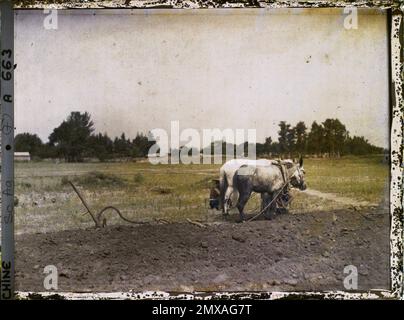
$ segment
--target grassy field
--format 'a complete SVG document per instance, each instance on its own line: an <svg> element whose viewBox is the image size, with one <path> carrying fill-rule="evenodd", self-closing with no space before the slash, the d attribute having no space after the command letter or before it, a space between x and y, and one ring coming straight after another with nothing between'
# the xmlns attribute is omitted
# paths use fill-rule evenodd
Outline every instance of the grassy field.
<svg viewBox="0 0 404 320"><path fill-rule="evenodd" d="M93 211L97 212L106 206L113 205L120 209L124 215L134 220L150 221L156 218L161 218L172 221L182 221L188 218L205 221L215 221L223 219L217 211L208 209L209 188L211 179L217 178L220 165L152 165L146 162L106 163L71 163L31 162L16 164L16 195L18 199L16 210L16 232L38 232L85 227L93 225L80 201L67 181L72 180L85 197ZM382 157L351 157L336 159L305 159L306 180L309 188L325 193L358 201L366 201L375 206L384 200L388 186L389 166L382 163ZM303 213L309 211L337 209L343 207L343 203L315 197L296 191L291 208L291 213ZM249 202L248 209L252 210L259 204L257 196ZM115 215L108 213L108 224L120 221Z"/></svg>
<svg viewBox="0 0 404 320"><path fill-rule="evenodd" d="M343 196L371 202L378 202L389 179L389 166L382 163L382 158L377 156L371 157L354 157L335 159L308 159L305 164L306 176L307 182L311 188L325 192L331 192Z"/></svg>

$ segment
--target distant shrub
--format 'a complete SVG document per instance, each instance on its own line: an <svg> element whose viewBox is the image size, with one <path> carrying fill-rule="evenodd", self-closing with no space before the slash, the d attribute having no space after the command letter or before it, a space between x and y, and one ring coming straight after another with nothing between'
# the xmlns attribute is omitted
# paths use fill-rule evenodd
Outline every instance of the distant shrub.
<svg viewBox="0 0 404 320"><path fill-rule="evenodd" d="M24 188L30 188L33 186L29 183L23 182L18 184L20 185L20 186Z"/></svg>
<svg viewBox="0 0 404 320"><path fill-rule="evenodd" d="M143 175L140 173L138 173L134 176L133 181L138 184L139 184L143 183L144 179L145 179Z"/></svg>
<svg viewBox="0 0 404 320"><path fill-rule="evenodd" d="M173 191L173 189L168 187L156 186L151 189L151 191L159 194L171 194Z"/></svg>
<svg viewBox="0 0 404 320"><path fill-rule="evenodd" d="M69 183L69 178L65 176L63 177L62 177L61 181L61 185L64 186L68 185Z"/></svg>
<svg viewBox="0 0 404 320"><path fill-rule="evenodd" d="M94 171L82 176L79 176L74 179L74 183L75 182L83 186L92 187L104 187L117 186L121 186L125 184L124 180L120 177L115 175L103 173L102 172Z"/></svg>

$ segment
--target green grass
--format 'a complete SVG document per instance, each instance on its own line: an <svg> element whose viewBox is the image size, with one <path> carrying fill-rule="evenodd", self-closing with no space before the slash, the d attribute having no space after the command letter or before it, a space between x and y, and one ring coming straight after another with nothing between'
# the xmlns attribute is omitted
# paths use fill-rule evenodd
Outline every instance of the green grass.
<svg viewBox="0 0 404 320"><path fill-rule="evenodd" d="M372 157L345 157L337 159L306 159L304 165L306 173L306 180L309 187L320 191L334 193L340 196L346 197L372 202L379 202L388 186L389 176L389 165L382 163L382 157L376 156Z"/></svg>
<svg viewBox="0 0 404 320"><path fill-rule="evenodd" d="M157 218L175 221L183 221L187 218L199 220L214 220L221 219L221 215L206 208L212 179L217 178L220 165L152 165L147 162L103 163L72 163L31 162L27 163L16 163L16 193L19 203L16 209L16 229L21 231L29 232L75 228L93 225L88 215L82 215L85 209L67 181L72 180L84 196L93 211L97 212L106 206L113 205L120 209L125 216L137 220L150 220ZM338 159L305 159L306 180L309 188L358 200L376 203L382 201L389 175L389 166L382 163L382 157L345 157ZM306 208L314 209L335 208L339 205L299 193L293 203L294 210L302 211ZM260 203L257 196L247 204L250 211ZM115 215L109 215L108 224L120 221Z"/></svg>

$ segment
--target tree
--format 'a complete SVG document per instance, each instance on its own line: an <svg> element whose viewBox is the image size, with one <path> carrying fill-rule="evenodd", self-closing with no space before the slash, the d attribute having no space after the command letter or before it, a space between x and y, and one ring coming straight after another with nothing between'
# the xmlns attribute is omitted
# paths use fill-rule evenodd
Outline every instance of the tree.
<svg viewBox="0 0 404 320"><path fill-rule="evenodd" d="M296 125L294 129L295 133L295 148L298 153L302 154L306 152L307 142L307 134L306 132L307 128L304 122L300 121Z"/></svg>
<svg viewBox="0 0 404 320"><path fill-rule="evenodd" d="M324 146L330 156L340 155L347 138L347 131L345 126L337 119L327 119L322 123L324 130Z"/></svg>
<svg viewBox="0 0 404 320"><path fill-rule="evenodd" d="M272 138L271 137L267 137L266 139L265 137L264 150L266 154L269 154L271 152L272 140Z"/></svg>
<svg viewBox="0 0 404 320"><path fill-rule="evenodd" d="M290 127L291 126L284 121L281 121L279 124L280 131L279 129L278 134L278 140L279 146L278 144L279 150L279 152L283 154L289 151L288 144L288 134Z"/></svg>
<svg viewBox="0 0 404 320"><path fill-rule="evenodd" d="M280 154L287 154L290 156L293 151L294 153L296 140L295 137L295 128L292 128L290 124L286 123L285 121L281 121L279 124L280 131L279 129L278 134L278 140L279 146L278 144Z"/></svg>
<svg viewBox="0 0 404 320"><path fill-rule="evenodd" d="M147 157L150 148L155 144L155 140L154 139L151 135L151 133L147 134L149 135L147 136L142 133L137 133L137 134L134 140L133 138L132 145L132 156L137 157Z"/></svg>
<svg viewBox="0 0 404 320"><path fill-rule="evenodd" d="M129 139L126 139L125 133L122 133L120 137L121 138L118 138L116 137L113 144L114 144L114 151L117 155L122 157L126 157L130 156L132 147L132 144Z"/></svg>
<svg viewBox="0 0 404 320"><path fill-rule="evenodd" d="M288 125L286 137L287 143L287 148L290 158L291 153L295 151L296 140L295 133L295 128L293 128L289 125Z"/></svg>
<svg viewBox="0 0 404 320"><path fill-rule="evenodd" d="M369 143L367 139L366 140L363 136L357 137L359 136L353 136L352 138L348 137L346 141L346 146L345 151L350 154L357 155L378 154L376 153L380 154L384 152L383 148L379 147L377 147Z"/></svg>
<svg viewBox="0 0 404 320"><path fill-rule="evenodd" d="M308 151L317 155L322 153L323 151L323 143L324 139L323 134L324 134L324 130L321 124L319 125L315 120L312 124L311 129L308 135Z"/></svg>
<svg viewBox="0 0 404 320"><path fill-rule="evenodd" d="M40 138L35 134L25 133L20 134L16 135L15 140L15 151L20 152L28 152L33 156L40 156L41 152L42 152L43 144Z"/></svg>
<svg viewBox="0 0 404 320"><path fill-rule="evenodd" d="M90 136L89 141L89 154L91 157L95 157L99 159L100 161L104 161L113 157L113 142L109 136L105 132L104 134L98 133L100 134Z"/></svg>
<svg viewBox="0 0 404 320"><path fill-rule="evenodd" d="M256 154L260 156L270 154L272 150L272 138L270 137L266 137L264 143L256 143Z"/></svg>
<svg viewBox="0 0 404 320"><path fill-rule="evenodd" d="M89 140L93 130L93 122L91 121L91 117L89 113L72 112L67 118L59 127L55 128L49 137L49 145L56 147L58 157L61 156L68 162L82 161L84 153L89 146Z"/></svg>

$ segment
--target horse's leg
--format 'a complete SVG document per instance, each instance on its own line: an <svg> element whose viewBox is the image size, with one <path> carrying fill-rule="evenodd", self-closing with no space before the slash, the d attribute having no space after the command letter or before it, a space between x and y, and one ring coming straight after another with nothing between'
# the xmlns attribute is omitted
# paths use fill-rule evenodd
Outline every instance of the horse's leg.
<svg viewBox="0 0 404 320"><path fill-rule="evenodd" d="M261 211L267 219L268 217L268 207L267 207L271 200L271 198L268 192L265 192L261 194L262 202L261 207Z"/></svg>
<svg viewBox="0 0 404 320"><path fill-rule="evenodd" d="M219 182L220 190L219 205L220 211L221 209L223 213L224 211L224 195L226 191L224 187L224 184L221 178Z"/></svg>
<svg viewBox="0 0 404 320"><path fill-rule="evenodd" d="M266 197L269 195L266 193L262 193L260 194L261 196L261 202L260 211L261 211L265 208L266 202Z"/></svg>
<svg viewBox="0 0 404 320"><path fill-rule="evenodd" d="M249 199L251 195L252 191L251 189L248 189L242 192L239 192L239 196L237 204L237 206L239 213L241 221L243 221L245 220L245 216L243 211L245 206Z"/></svg>
<svg viewBox="0 0 404 320"><path fill-rule="evenodd" d="M233 187L229 185L225 193L224 202L224 214L227 215L230 208L231 198L233 191Z"/></svg>
<svg viewBox="0 0 404 320"><path fill-rule="evenodd" d="M230 196L229 207L230 208L234 205L232 204L237 204L238 199L239 195L238 189L233 185L232 192Z"/></svg>
<svg viewBox="0 0 404 320"><path fill-rule="evenodd" d="M224 214L224 203L225 195L227 187L227 181L225 175L222 173L220 173L219 184L220 194L219 201L219 205L220 211L221 209Z"/></svg>
<svg viewBox="0 0 404 320"><path fill-rule="evenodd" d="M267 207L265 210L264 215L266 218L270 220L274 218L276 209L276 201L273 201L272 200L274 199L274 194L272 193L266 193L265 200L265 207ZM271 203L271 205L269 205L270 203Z"/></svg>

